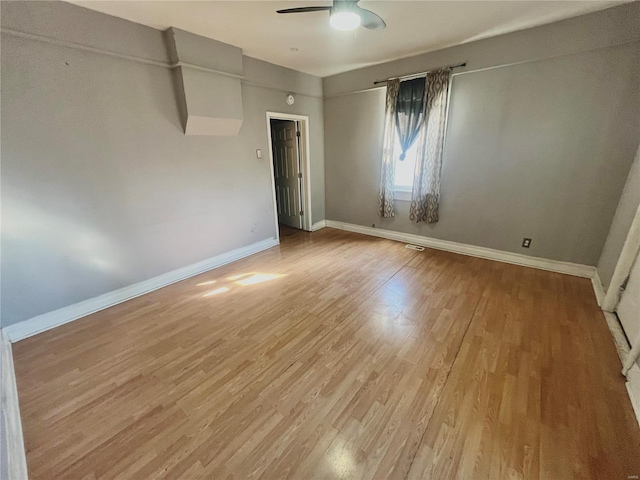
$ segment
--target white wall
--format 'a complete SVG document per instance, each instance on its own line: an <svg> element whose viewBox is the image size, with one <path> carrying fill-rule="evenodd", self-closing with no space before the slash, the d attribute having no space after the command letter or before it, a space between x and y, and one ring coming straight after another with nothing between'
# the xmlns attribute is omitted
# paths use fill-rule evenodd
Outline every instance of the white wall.
<svg viewBox="0 0 640 480"><path fill-rule="evenodd" d="M324 219L324 155L322 89L320 79L245 57L245 80L242 85L244 122L238 137L188 137L183 134L172 71L165 68L14 36L6 28L96 46L99 39L107 49L121 53L131 44L135 55L154 55L157 61L164 46L160 31L60 2L2 2L2 240L2 326L9 325L161 274L276 235L268 155L256 160L255 149L267 150L266 110L309 115L311 128L312 194L313 221ZM285 92L296 92L295 106L286 105ZM115 44L112 36L130 39Z"/></svg>

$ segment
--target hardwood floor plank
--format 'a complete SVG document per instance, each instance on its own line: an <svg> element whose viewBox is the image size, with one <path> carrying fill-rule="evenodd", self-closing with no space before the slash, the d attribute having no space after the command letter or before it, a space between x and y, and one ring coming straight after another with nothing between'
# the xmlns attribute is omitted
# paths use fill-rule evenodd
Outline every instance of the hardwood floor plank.
<svg viewBox="0 0 640 480"><path fill-rule="evenodd" d="M615 347L588 280L434 250L413 251L396 242L326 228L312 234L287 229L280 246L167 287L17 343L13 347L30 476L35 479L66 478L229 478L335 478L583 479L623 478L640 474L640 435L625 388Z"/></svg>

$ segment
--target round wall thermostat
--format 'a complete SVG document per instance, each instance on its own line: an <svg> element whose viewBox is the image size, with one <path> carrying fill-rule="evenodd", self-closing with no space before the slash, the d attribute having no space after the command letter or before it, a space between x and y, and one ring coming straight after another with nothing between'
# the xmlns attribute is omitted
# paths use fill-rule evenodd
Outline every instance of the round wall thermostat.
<svg viewBox="0 0 640 480"><path fill-rule="evenodd" d="M288 94L286 97L286 101L288 105L293 105L295 100L294 96L292 94Z"/></svg>

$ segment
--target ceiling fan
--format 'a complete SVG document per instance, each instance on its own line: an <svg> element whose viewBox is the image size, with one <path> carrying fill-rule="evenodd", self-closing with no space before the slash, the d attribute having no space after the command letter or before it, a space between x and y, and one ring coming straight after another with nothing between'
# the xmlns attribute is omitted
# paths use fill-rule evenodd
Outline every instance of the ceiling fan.
<svg viewBox="0 0 640 480"><path fill-rule="evenodd" d="M330 11L330 25L335 29L344 31L356 29L360 26L373 30L380 30L385 28L386 24L383 19L372 11L362 8L357 5L360 0L334 0L332 6L314 6L293 8L277 10L277 14L302 13L306 13L322 11Z"/></svg>

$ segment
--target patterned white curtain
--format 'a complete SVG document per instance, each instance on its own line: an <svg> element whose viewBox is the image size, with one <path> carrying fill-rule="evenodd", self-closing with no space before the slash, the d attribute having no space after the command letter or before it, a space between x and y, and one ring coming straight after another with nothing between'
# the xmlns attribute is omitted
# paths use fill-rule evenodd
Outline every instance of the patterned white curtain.
<svg viewBox="0 0 640 480"><path fill-rule="evenodd" d="M382 217L393 217L395 213L394 210L394 191L395 169L394 147L395 141L395 120L396 102L400 83L399 79L394 79L387 82L383 143L382 166L379 199L379 215Z"/></svg>
<svg viewBox="0 0 640 480"><path fill-rule="evenodd" d="M417 222L437 223L438 219L438 213L440 194L440 182L445 133L448 96L451 74L451 70L448 68L427 73L425 94L426 110L425 123L421 131L418 147L410 211L410 221Z"/></svg>

